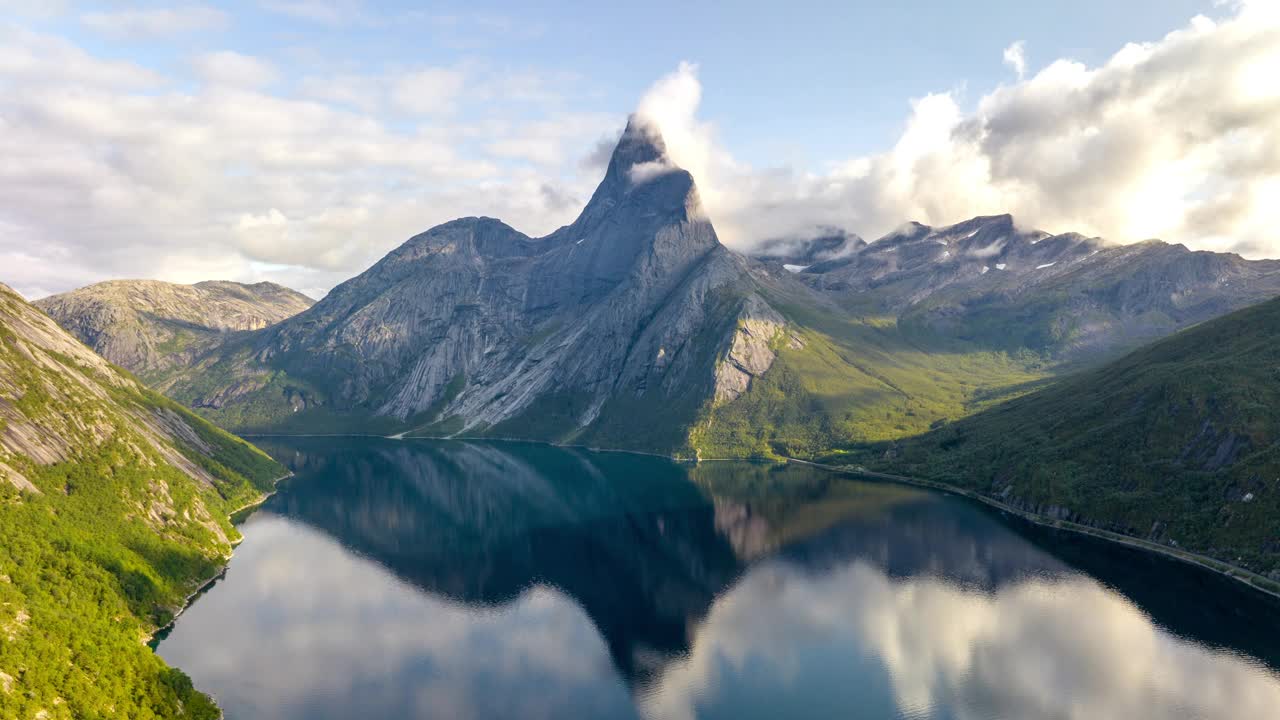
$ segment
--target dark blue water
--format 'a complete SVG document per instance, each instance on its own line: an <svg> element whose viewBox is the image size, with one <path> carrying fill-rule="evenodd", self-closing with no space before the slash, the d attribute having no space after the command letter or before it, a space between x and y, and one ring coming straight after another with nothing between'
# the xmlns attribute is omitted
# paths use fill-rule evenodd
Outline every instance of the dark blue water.
<svg viewBox="0 0 1280 720"><path fill-rule="evenodd" d="M357 718L1188 718L1278 718L1280 712L1280 612L1261 596L1193 567L1101 542L1029 526L958 498L892 484L858 481L807 467L725 463L681 464L650 457L516 444L314 438L259 443L297 473L242 527L245 537L225 577L183 614L157 651L217 698L231 720Z"/></svg>

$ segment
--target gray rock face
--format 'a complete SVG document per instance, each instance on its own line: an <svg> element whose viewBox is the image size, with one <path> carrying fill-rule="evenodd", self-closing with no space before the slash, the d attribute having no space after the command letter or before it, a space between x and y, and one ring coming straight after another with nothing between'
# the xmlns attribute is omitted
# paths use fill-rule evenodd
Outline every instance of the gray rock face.
<svg viewBox="0 0 1280 720"><path fill-rule="evenodd" d="M223 281L213 281L184 285L148 280L123 280L105 282L39 300L33 303L79 339L110 361L149 379L170 368L182 365L198 349L225 332L255 330L267 327L308 308L315 301L297 292L273 283L265 282L249 285Z"/></svg>
<svg viewBox="0 0 1280 720"><path fill-rule="evenodd" d="M1112 351L1130 348L1185 327L1280 294L1280 261L1249 261L1233 254L1190 251L1183 246L1151 241L1129 245L1115 245L1074 233L1056 235L1018 227L1009 215L976 218L948 227L934 229L914 222L842 257L810 266L797 276L814 288L897 317L902 324L1004 350L1030 349L1063 360L1087 360Z"/></svg>
<svg viewBox="0 0 1280 720"><path fill-rule="evenodd" d="M762 375L769 370L776 358L772 345L786 326L785 319L775 311L756 294L748 296L742 307L728 351L717 367L714 398L717 404L731 402L749 389L751 380Z"/></svg>
<svg viewBox="0 0 1280 720"><path fill-rule="evenodd" d="M159 457L201 484L212 488L216 481L209 472L177 448L180 442L193 452L213 457L213 451L190 424L195 418L184 417L173 410L145 401L139 382L113 366L78 341L7 286L0 284L0 481L35 493L40 491L17 469L25 464L38 466L73 461L82 453L113 437L124 439L131 451L143 444L158 453ZM122 457L122 463L134 460Z"/></svg>
<svg viewBox="0 0 1280 720"><path fill-rule="evenodd" d="M611 401L622 399L656 407L714 393L717 359L740 345L734 339L745 298L752 297L749 315L782 322L753 291L752 262L723 248L703 210L691 175L670 162L660 137L634 121L625 129L601 184L577 220L543 238L531 238L492 218L463 218L436 227L407 241L364 273L339 286L308 311L214 352L201 366L218 365L241 384L230 394L225 387L201 388L195 375L172 386L176 393L193 404L216 407L247 401L273 405L280 414L292 413L286 390L243 381L279 369L303 386L322 389L304 400L338 412L361 411L417 423L452 418L456 426L473 431L498 426L525 416L544 418L551 403L562 425L555 434L590 426ZM753 356L751 365L759 370L763 361Z"/></svg>

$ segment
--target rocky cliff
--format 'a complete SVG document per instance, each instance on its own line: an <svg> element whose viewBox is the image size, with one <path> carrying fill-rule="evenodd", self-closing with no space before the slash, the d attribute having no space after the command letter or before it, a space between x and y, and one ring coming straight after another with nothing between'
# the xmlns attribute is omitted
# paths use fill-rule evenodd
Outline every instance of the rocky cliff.
<svg viewBox="0 0 1280 720"><path fill-rule="evenodd" d="M110 361L150 380L187 361L198 349L220 339L224 332L264 329L310 307L314 301L302 294L274 283L264 282L248 285L221 280L185 285L149 280L122 280L105 282L39 300L34 304L56 320L69 332Z"/></svg>

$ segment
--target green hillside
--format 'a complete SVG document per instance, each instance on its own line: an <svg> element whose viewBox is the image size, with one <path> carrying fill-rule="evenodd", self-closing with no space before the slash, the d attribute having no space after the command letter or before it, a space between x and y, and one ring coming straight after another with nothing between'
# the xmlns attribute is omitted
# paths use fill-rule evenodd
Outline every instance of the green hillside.
<svg viewBox="0 0 1280 720"><path fill-rule="evenodd" d="M827 459L970 488L1018 507L1207 554L1276 577L1280 572L1280 303L1277 299L1213 320L1150 345L1123 358L912 439L893 444L854 446Z"/></svg>
<svg viewBox="0 0 1280 720"><path fill-rule="evenodd" d="M168 667L146 646L146 639L175 615L189 594L221 570L238 535L226 517L232 509L257 499L285 470L255 448L205 422L186 409L148 390L77 342L9 289L0 285L0 718L218 718L218 708L179 671Z"/></svg>
<svg viewBox="0 0 1280 720"><path fill-rule="evenodd" d="M987 350L962 342L902 329L893 318L829 310L775 296L769 300L787 318L789 331L772 344L778 358L768 372L752 381L748 391L731 403L708 409L691 431L691 443L702 457L813 457L835 447L900 438L922 434L937 424L961 418L1028 389L1047 379L1052 369L1034 353L1013 354Z"/></svg>

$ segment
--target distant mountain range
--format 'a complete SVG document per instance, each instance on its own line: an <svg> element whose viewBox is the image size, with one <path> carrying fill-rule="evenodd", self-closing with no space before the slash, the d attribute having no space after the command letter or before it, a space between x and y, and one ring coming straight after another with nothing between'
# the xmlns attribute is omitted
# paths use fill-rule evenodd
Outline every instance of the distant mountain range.
<svg viewBox="0 0 1280 720"><path fill-rule="evenodd" d="M39 300L33 303L101 356L147 379L188 362L200 349L220 340L222 333L263 329L309 308L315 300L287 288L267 281L249 285L223 281L211 281L185 285L149 280L112 280Z"/></svg>
<svg viewBox="0 0 1280 720"><path fill-rule="evenodd" d="M852 311L889 314L910 331L927 331L1004 351L1031 350L1056 360L1088 360L1118 349L1125 349L1230 311L1280 295L1280 260L1249 261L1230 253L1197 252L1155 240L1127 245L1114 245L1074 233L1056 235L1020 228L1010 215L979 217L941 229L912 223L870 244L848 244L837 256L807 266L797 275L810 286L831 294Z"/></svg>
<svg viewBox="0 0 1280 720"><path fill-rule="evenodd" d="M45 717L52 708L73 718L102 716L217 718L218 709L179 672L169 668L143 644L145 637L172 618L192 591L221 570L238 535L226 516L232 509L257 499L284 470L263 453L149 389L90 350L6 286L0 285L0 703L12 717Z"/></svg>

